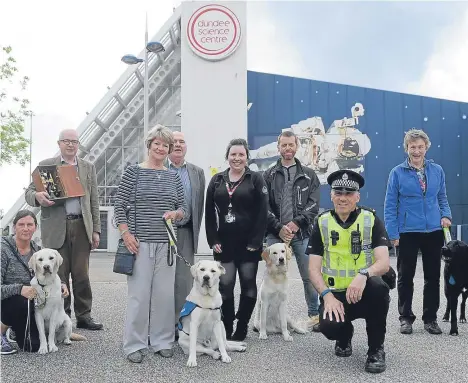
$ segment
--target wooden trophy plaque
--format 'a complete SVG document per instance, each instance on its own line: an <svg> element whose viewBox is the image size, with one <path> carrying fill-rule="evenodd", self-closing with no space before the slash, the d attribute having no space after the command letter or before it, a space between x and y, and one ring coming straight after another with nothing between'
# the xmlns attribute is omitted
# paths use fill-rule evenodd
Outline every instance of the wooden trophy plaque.
<svg viewBox="0 0 468 383"><path fill-rule="evenodd" d="M34 171L32 175L34 184L37 192L47 192L49 195L51 200L58 200L76 197L80 197L85 195L84 190L79 178L77 167L73 165L39 165Z"/></svg>

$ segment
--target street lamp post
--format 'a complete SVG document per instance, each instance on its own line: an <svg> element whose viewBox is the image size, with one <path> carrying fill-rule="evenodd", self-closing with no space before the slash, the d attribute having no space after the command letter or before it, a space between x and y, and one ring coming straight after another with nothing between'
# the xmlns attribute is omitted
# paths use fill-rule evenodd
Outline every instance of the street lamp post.
<svg viewBox="0 0 468 383"><path fill-rule="evenodd" d="M159 42L156 41L148 42L148 29L147 16L146 14L145 35L145 48L144 59L137 58L136 56L129 54L122 57L121 61L129 65L140 64L138 63L144 62L144 128L144 139L146 138L148 133L149 117L149 90L148 55L149 52L156 53L164 52L165 50L164 46Z"/></svg>

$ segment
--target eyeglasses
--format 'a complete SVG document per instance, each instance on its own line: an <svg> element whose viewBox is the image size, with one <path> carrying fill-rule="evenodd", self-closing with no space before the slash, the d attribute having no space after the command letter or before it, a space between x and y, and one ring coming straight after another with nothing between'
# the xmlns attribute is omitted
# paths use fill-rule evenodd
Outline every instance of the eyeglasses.
<svg viewBox="0 0 468 383"><path fill-rule="evenodd" d="M66 145L70 145L70 144L74 145L78 145L80 141L76 140L62 139L64 140L59 140Z"/></svg>

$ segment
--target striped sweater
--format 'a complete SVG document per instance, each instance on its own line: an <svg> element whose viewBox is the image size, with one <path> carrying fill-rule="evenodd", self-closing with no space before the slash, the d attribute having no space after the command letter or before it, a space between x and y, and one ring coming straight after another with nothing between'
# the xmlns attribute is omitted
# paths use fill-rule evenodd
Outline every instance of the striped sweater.
<svg viewBox="0 0 468 383"><path fill-rule="evenodd" d="M7 237L2 237L1 242L1 300L5 299L15 295L21 295L21 290L24 285L29 285L32 278L32 274L29 270L28 263L32 254L40 249L40 248L35 242L31 241L31 247L32 251L30 255L26 256L22 256L21 260L15 255L16 249L16 244L14 236L9 236Z"/></svg>
<svg viewBox="0 0 468 383"><path fill-rule="evenodd" d="M166 170L159 170L143 168L139 167L137 182L137 172L139 165L132 165L127 168L124 173L120 182L114 205L115 221L117 225L122 224L128 224L131 234L135 234L135 205L136 207L136 235L141 242L168 243L168 237L162 217L165 212L181 209L184 213L184 219L177 223L182 224L187 223L190 218L184 196L184 188L179 175L174 172ZM136 188L136 205L135 202L135 186Z"/></svg>

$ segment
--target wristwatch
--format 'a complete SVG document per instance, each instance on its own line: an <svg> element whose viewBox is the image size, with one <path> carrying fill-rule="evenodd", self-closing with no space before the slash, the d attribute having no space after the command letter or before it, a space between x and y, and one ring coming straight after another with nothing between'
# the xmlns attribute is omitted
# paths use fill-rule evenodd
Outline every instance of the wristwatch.
<svg viewBox="0 0 468 383"><path fill-rule="evenodd" d="M369 279L369 273L367 268L359 270L359 274L366 276L367 279Z"/></svg>

